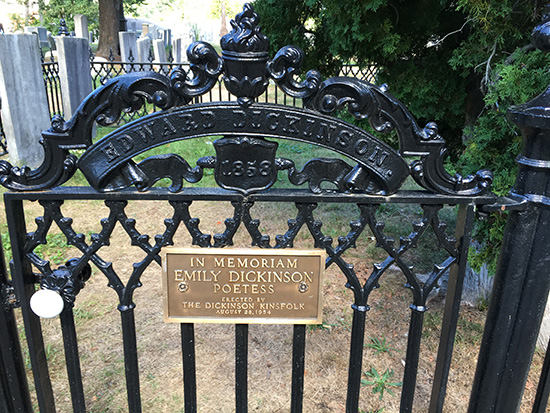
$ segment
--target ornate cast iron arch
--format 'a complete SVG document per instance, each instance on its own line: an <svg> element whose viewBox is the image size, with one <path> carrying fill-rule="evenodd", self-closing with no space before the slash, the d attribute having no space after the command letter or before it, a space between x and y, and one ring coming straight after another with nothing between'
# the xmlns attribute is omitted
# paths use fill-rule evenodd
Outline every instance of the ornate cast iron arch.
<svg viewBox="0 0 550 413"><path fill-rule="evenodd" d="M132 73L113 79L87 97L69 121L54 116L51 128L41 134L46 156L43 164L35 170L25 167L19 168L0 160L0 184L15 191L41 190L61 185L73 175L77 168L81 169L93 187L101 191L113 191L133 185L145 191L161 178L172 178L171 191L181 191L183 181L196 182L201 179L204 168L214 168L217 182L221 187L247 194L267 189L276 181L278 171L286 170L292 183L298 185L308 181L312 192L321 192L321 181L331 181L339 190L388 195L397 191L409 174L424 188L435 193L458 195L479 195L489 190L492 182L491 172L483 170L472 176L449 175L444 167L445 143L433 121L422 128L402 103L390 94L386 85L378 86L355 78L339 77L323 80L317 71L309 71L301 82L299 76L304 53L295 46L285 46L269 61L269 39L261 33L258 14L247 4L231 23L233 30L221 39L222 55L218 55L210 44L203 42L192 43L187 52L190 63L190 73L178 67L168 77L154 72ZM201 158L193 168L180 155L172 154L146 159L137 166L132 160L133 156L155 146L176 140L192 138L206 135L224 135L215 143L217 156ZM276 157L277 144L264 138L279 137L310 143L332 149L357 163L354 167L338 159L313 159L297 172L293 161ZM162 110L118 129L92 146L91 138L94 121L105 127L114 124L123 113L141 108L147 100ZM333 116L345 107L355 118L368 120L376 131L383 133L395 130L399 138L399 152L367 132ZM304 108L290 108L280 105L262 104L255 101L266 89L272 79L287 95L304 100ZM238 98L236 103L216 103L191 105L192 99L206 93L216 84L221 74L227 89ZM80 159L69 151L75 149L86 149ZM408 165L404 156L418 157Z"/></svg>

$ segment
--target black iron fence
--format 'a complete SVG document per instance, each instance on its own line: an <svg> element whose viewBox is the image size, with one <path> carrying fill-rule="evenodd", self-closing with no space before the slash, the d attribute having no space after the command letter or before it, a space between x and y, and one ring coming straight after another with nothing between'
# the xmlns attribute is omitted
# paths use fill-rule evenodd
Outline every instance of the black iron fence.
<svg viewBox="0 0 550 413"><path fill-rule="evenodd" d="M492 174L484 169L468 177L448 173L444 166L445 143L433 122L422 128L403 105L383 88L353 77L333 77L322 82L317 72L301 82L292 78L301 50L287 45L267 67L267 39L249 23L259 21L249 4L234 25L258 35L253 50L228 50L239 38L234 27L221 57L207 44L191 79L185 66L171 63L93 62L96 80L112 79L111 87L87 98L69 123L54 126L43 136L46 159L34 172L0 161L0 183L11 190L4 197L11 244L13 288L7 276L0 250L0 280L4 310L1 321L0 407L27 412L32 408L12 310L20 304L38 408L43 413L55 412L56 404L85 413L97 399L97 392L90 391L81 367L81 356L91 357L93 346L79 347L75 303L87 280L101 278L114 293L111 309L120 313L120 330L101 330L102 338L116 336L120 365L115 375L125 377L128 411L141 413L144 351L137 344L145 329L156 329L154 317L147 318L147 328L139 328L140 311L151 298L161 307L157 292L148 297L133 292L155 287L145 275L149 268L164 268L166 285L171 283L176 298L163 304L183 311L177 344L182 399L176 409L194 413L208 397L215 397L221 390L206 382L201 394L196 373L201 367L195 323L212 321L208 312L196 318L188 309L227 308L223 304L271 291L279 305L299 308L314 280L292 286L292 293L278 289L284 277L260 281L260 274L241 263L242 273L230 270L221 275L223 263L209 274L168 272L162 253L174 246L235 257L249 244L249 254L276 255L277 250L297 248L300 234L336 273L344 292L341 299L350 312L348 370L334 381L346 383L345 412L370 409L361 394L368 315L376 310L372 296L393 267L411 294L408 307L399 412L412 412L419 390L419 368L430 294L447 272L449 281L440 328L433 372L428 379L430 397L420 410L441 413L445 404L460 313L460 300L475 213L508 209L510 213L469 401L469 413L518 412L550 286L547 270L550 223L550 151L549 92L508 111L508 118L520 126L524 141L516 184L508 197L498 198L491 192ZM261 312L262 320L247 313L231 313L234 326L234 411L245 413L249 408L249 323L277 323ZM285 313L281 318L292 326L288 405L292 413L304 411L306 364L306 326ZM61 321L55 340L62 338L66 378L52 377L42 321L34 313L50 317L55 304ZM217 155L200 156L193 168L189 163L190 150L149 156L138 163L137 157L156 147L206 137L223 137L213 142ZM155 101L162 111L122 127L92 145L93 122L112 127L129 106L138 111L145 101ZM308 160L300 171L294 151L281 157L275 139L323 147L329 155ZM399 152L374 135L342 120L336 114L345 107L356 118L368 118L378 132L396 131L400 138ZM419 212L400 226L398 243L380 218L382 210L397 206L413 206ZM95 206L96 229L83 233L64 205L71 202ZM443 255L430 259L431 269L424 278L412 264L415 250L427 243ZM547 352L532 412L543 413L548 399L550 357ZM59 266L41 247L52 243L53 231L70 248L70 259ZM129 204L137 201L147 205L157 236L141 231ZM263 227L256 208L271 203L282 205L280 218L284 225ZM219 227L205 228L202 220L209 208L192 208L205 201L224 205ZM109 247L127 235L137 255L109 258ZM77 168L88 178L89 187L64 187ZM441 213L444 206L458 206L457 218L449 232ZM224 286L213 284L209 295L196 295L197 284L219 280ZM338 225L323 225L327 216L318 210L332 205ZM159 75L142 74L113 78L114 74L138 72L150 65ZM218 79L223 74L232 97L226 98ZM214 186L199 183L213 169ZM51 379L66 381L65 391L58 391ZM404 182L409 178L417 183L416 190L405 189ZM29 200L40 203L32 212L23 206ZM170 397L175 385L163 386L163 396ZM377 254L368 251L364 239L371 240ZM206 63L214 61L216 69L207 72ZM152 348L151 352L166 351L168 345ZM200 346L218 346L208 338ZM181 82L172 82L167 73L172 72ZM104 317L107 310L103 301L98 304ZM45 305L30 303L38 295ZM288 297L300 296L294 307ZM279 89L288 99L274 97ZM276 270L266 257L266 268ZM283 186L279 177L285 176L288 186ZM232 370L224 363L219 370ZM272 95L264 95L274 85ZM31 221L34 231L25 227Z"/></svg>
<svg viewBox="0 0 550 413"><path fill-rule="evenodd" d="M63 116L63 111L61 91L61 86L59 74L59 65L54 57L53 50L49 49L49 56L45 55L41 48L41 54L42 68L50 117L57 115Z"/></svg>
<svg viewBox="0 0 550 413"><path fill-rule="evenodd" d="M1 112L0 114L0 156L7 154L8 150L7 149L7 143L2 121Z"/></svg>
<svg viewBox="0 0 550 413"><path fill-rule="evenodd" d="M130 48L128 62L115 61L112 50L108 59L97 61L91 52L90 60L93 88L95 89L101 86L110 79L123 74L144 71L154 71L168 76L174 68L180 68L193 77L189 63L181 63L175 62L170 48L166 62L155 62L151 48L147 62L136 62L133 56L133 52ZM257 102L271 103L295 106L302 106L301 99L286 95L275 82L271 82L262 95L257 98ZM354 64L344 64L340 71L339 76L350 76L376 84L377 67L373 66L364 67ZM219 79L214 87L207 94L195 97L195 103L222 101L234 101L238 99L228 91L223 81ZM152 104L146 104L139 110L122 116L118 124L125 123L160 109Z"/></svg>

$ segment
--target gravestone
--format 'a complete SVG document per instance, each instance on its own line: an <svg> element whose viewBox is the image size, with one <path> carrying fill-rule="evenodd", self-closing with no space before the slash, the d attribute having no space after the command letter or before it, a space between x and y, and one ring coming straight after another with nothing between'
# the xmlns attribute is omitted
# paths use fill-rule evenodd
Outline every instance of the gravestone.
<svg viewBox="0 0 550 413"><path fill-rule="evenodd" d="M175 64L176 63L181 63L186 62L186 54L184 49L183 48L183 40L180 38L176 38L172 40L172 51Z"/></svg>
<svg viewBox="0 0 550 413"><path fill-rule="evenodd" d="M59 69L64 115L64 119L69 119L83 100L92 92L92 83L90 75L89 50L89 44L87 39L74 37L62 36L57 36L56 40L58 52Z"/></svg>
<svg viewBox="0 0 550 413"><path fill-rule="evenodd" d="M57 50L57 48L54 37L50 34L48 34L48 44L51 51Z"/></svg>
<svg viewBox="0 0 550 413"><path fill-rule="evenodd" d="M165 48L170 46L171 44L171 30L169 29L163 29L161 33L165 46Z"/></svg>
<svg viewBox="0 0 550 413"><path fill-rule="evenodd" d="M151 38L153 41L159 39L159 32L158 27L153 24L150 24L149 27L149 31Z"/></svg>
<svg viewBox="0 0 550 413"><path fill-rule="evenodd" d="M88 21L86 16L81 14L74 15L75 36L81 38L85 38L89 40L90 40L88 28Z"/></svg>
<svg viewBox="0 0 550 413"><path fill-rule="evenodd" d="M40 47L48 47L49 43L48 42L48 33L46 28L44 27L37 27L37 31L40 45Z"/></svg>
<svg viewBox="0 0 550 413"><path fill-rule="evenodd" d="M142 26L142 37L150 37L149 34L149 24L143 23Z"/></svg>
<svg viewBox="0 0 550 413"><path fill-rule="evenodd" d="M136 59L137 45L136 35L135 32L119 32L119 40L121 56L121 60L124 62L129 62ZM126 72L130 72L132 69L132 65L125 65Z"/></svg>
<svg viewBox="0 0 550 413"><path fill-rule="evenodd" d="M163 62L161 63L167 62L166 49L165 51L164 42L162 39L156 39L154 40L153 41L153 47L155 59L155 62Z"/></svg>
<svg viewBox="0 0 550 413"><path fill-rule="evenodd" d="M38 38L40 47L48 47L48 34L47 29L43 27L29 26L25 26L24 29L24 33L27 34L34 34L38 35Z"/></svg>
<svg viewBox="0 0 550 413"><path fill-rule="evenodd" d="M50 118L40 59L39 44L35 35L23 34L2 34L0 38L0 92L2 121L11 162L20 165L25 164L35 168L42 163L43 155L43 149L39 142L41 132L50 126Z"/></svg>
<svg viewBox="0 0 550 413"><path fill-rule="evenodd" d="M151 39L147 37L144 37L137 40L137 61L141 63L145 62L149 62L149 57L151 46ZM151 70L151 65L144 65L143 68L145 70Z"/></svg>

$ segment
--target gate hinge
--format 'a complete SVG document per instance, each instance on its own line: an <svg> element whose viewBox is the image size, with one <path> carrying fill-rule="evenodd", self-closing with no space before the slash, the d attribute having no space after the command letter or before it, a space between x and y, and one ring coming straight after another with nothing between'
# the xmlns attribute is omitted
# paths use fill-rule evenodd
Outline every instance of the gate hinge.
<svg viewBox="0 0 550 413"><path fill-rule="evenodd" d="M479 207L479 211L483 213L489 213L499 211L509 211L513 210L518 211L522 211L526 209L530 201L525 197L514 193L510 193L509 195L497 198L493 204L489 204L483 205Z"/></svg>

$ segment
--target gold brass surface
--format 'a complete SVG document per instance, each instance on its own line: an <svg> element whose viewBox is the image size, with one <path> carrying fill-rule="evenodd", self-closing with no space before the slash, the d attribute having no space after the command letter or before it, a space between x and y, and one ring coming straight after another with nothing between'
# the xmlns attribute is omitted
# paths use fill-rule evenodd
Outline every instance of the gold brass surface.
<svg viewBox="0 0 550 413"><path fill-rule="evenodd" d="M326 254L324 250L281 250L198 248L165 248L162 258L164 301L164 322L271 324L320 324L322 320L321 286Z"/></svg>

